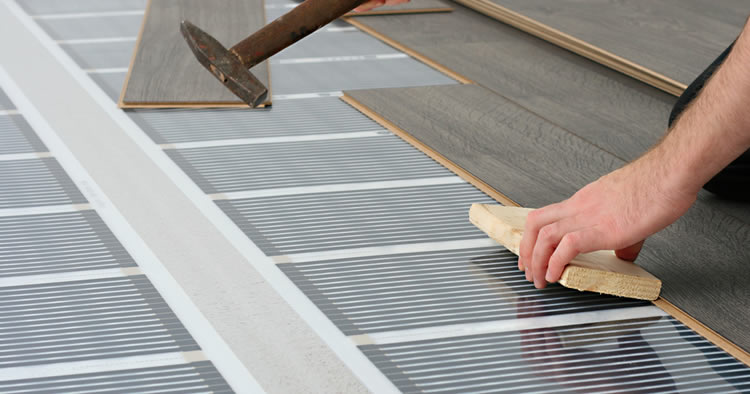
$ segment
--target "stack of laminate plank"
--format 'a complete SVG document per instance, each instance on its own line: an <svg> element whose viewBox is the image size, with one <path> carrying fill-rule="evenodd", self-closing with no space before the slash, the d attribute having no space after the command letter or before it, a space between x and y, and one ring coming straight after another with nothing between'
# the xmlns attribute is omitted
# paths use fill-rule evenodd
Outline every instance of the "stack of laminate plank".
<svg viewBox="0 0 750 394"><path fill-rule="evenodd" d="M679 95L690 81L709 64L723 48L727 47L737 35L747 16L747 4L737 1L710 3L704 0L630 1L583 1L565 0L552 2L539 0L456 0L458 2L503 22L673 94Z"/></svg>

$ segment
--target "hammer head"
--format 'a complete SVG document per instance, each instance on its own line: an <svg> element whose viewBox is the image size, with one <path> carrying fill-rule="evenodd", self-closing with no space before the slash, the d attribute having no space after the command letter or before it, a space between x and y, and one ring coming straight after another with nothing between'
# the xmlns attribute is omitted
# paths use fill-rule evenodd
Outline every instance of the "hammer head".
<svg viewBox="0 0 750 394"><path fill-rule="evenodd" d="M217 40L188 21L181 21L181 32L198 61L231 91L250 106L254 108L266 101L267 89L243 64L237 56L220 44Z"/></svg>

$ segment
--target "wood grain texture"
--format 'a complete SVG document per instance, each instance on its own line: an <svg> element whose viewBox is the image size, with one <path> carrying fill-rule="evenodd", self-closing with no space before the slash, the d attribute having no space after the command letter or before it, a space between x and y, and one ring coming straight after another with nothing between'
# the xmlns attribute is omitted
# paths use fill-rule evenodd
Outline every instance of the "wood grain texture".
<svg viewBox="0 0 750 394"><path fill-rule="evenodd" d="M445 74L459 82L465 84L470 84L474 83L473 81L449 68L448 68L426 56L418 52L413 49L402 44L360 22L357 18L343 18L346 22L351 24L361 30L375 37L396 49L407 54L416 59Z"/></svg>
<svg viewBox="0 0 750 394"><path fill-rule="evenodd" d="M588 291L617 296L646 300L654 300L658 298L661 287L661 281L632 262L625 261L616 257L613 251L597 251L592 253L582 254L573 259L565 268L559 281L560 285L582 291ZM491 238L501 244L518 256L527 215L534 209L518 207L484 204L472 204L469 214L471 222L483 231Z"/></svg>
<svg viewBox="0 0 750 394"><path fill-rule="evenodd" d="M457 86L347 91L348 98L395 125L426 151L434 151L471 175L467 180L477 179L523 206L538 207L564 199L594 178L626 163L622 160L494 93L479 86L461 85ZM746 313L750 296L750 271L746 268L750 257L750 225L700 200L685 215L671 226L648 239L638 261L639 265L663 281L662 297L746 352L750 349L750 316Z"/></svg>
<svg viewBox="0 0 750 394"><path fill-rule="evenodd" d="M407 47L438 64L515 102L534 113L566 129L625 160L634 160L661 138L666 127L669 112L676 99L670 95L652 88L621 74L461 6L457 4L453 13L443 14L382 16L377 18L353 18L357 23Z"/></svg>
<svg viewBox="0 0 750 394"><path fill-rule="evenodd" d="M182 20L189 20L206 31L228 47L264 26L265 18L263 0L220 0L208 2L199 0L150 0L119 104L121 108L210 107L248 107L236 97L199 64L180 34L179 25ZM264 61L251 70L259 80L269 88L269 101L271 96L270 92L268 63Z"/></svg>
<svg viewBox="0 0 750 394"><path fill-rule="evenodd" d="M451 12L454 9L447 3L440 0L410 0L409 2L396 5L379 7L378 8L363 12L352 12L347 14L346 16L371 16L397 14L418 13Z"/></svg>
<svg viewBox="0 0 750 394"><path fill-rule="evenodd" d="M455 5L455 11L450 14L385 16L377 18L349 18L355 25L464 83L475 83L486 87L626 161L634 160L660 139L666 130L668 116L676 98L588 60L459 5ZM700 199L730 215L750 223L750 210L745 206L731 203L714 198L708 193L701 193ZM731 0L729 8L736 7L737 0ZM699 3L703 0L690 0L684 4Z"/></svg>
<svg viewBox="0 0 750 394"><path fill-rule="evenodd" d="M442 154L454 163L495 188L523 206L534 207L544 206L568 197L580 188L620 166L623 162L592 144L501 96L485 88L475 85L450 85L445 86L347 91L346 95L359 102L413 136L419 142Z"/></svg>
<svg viewBox="0 0 750 394"><path fill-rule="evenodd" d="M652 1L644 0L623 1L609 0L565 0L553 2L541 0L460 0L460 2L525 31L555 43L575 52L677 95L736 38L744 23L731 15L739 14L747 16L750 11L746 5L735 4L733 8L725 4L716 8L715 3L707 0L690 0L688 6L681 0Z"/></svg>

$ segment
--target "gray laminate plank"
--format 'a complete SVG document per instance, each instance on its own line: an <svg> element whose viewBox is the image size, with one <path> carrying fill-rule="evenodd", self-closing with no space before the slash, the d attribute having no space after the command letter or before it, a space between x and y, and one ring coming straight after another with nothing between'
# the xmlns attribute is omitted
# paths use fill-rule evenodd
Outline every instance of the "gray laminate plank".
<svg viewBox="0 0 750 394"><path fill-rule="evenodd" d="M404 15L383 16L376 18L357 18L358 21L482 85L516 102L535 113L575 133L625 160L635 159L661 138L666 127L668 114L676 99L670 95L652 88L635 80L461 6L456 4L454 12L446 14Z"/></svg>
<svg viewBox="0 0 750 394"><path fill-rule="evenodd" d="M741 220L746 223L750 223L750 205L746 202L723 199L707 191L701 191L699 194L699 199L709 205Z"/></svg>
<svg viewBox="0 0 750 394"><path fill-rule="evenodd" d="M708 0L664 0L660 1L642 0L561 0L552 2L544 0L489 0L499 5L533 19L682 83L687 85L696 77L737 37L750 11L750 4L717 2Z"/></svg>
<svg viewBox="0 0 750 394"><path fill-rule="evenodd" d="M364 12L357 12L351 11L344 16L375 16L395 14L415 14L441 12L449 12L453 10L452 5L445 1L439 0L412 0L406 3L390 6L383 6ZM292 0L290 1L266 1L266 9L268 22L274 20L288 12L303 0ZM345 23L340 20L332 22L332 26Z"/></svg>
<svg viewBox="0 0 750 394"><path fill-rule="evenodd" d="M668 116L677 98L635 80L459 5L455 5L455 10L451 14L405 15L382 16L377 18L356 18L359 22L500 94L626 161L634 160L660 139L666 129ZM718 209L750 223L747 206L727 203L704 193L700 198ZM696 4L703 0L690 0L688 4Z"/></svg>
<svg viewBox="0 0 750 394"><path fill-rule="evenodd" d="M706 17L724 22L734 26L741 27L746 23L750 14L750 4L745 0L724 0L720 1L702 0L682 0L678 2L682 8L686 8L701 14Z"/></svg>
<svg viewBox="0 0 750 394"><path fill-rule="evenodd" d="M558 126L485 88L474 85L445 86L347 91L346 94L363 103L374 111L413 135L422 143L443 154L453 162L525 206L540 206L552 203L569 196L577 190L602 175L619 167L622 161Z"/></svg>
<svg viewBox="0 0 750 394"><path fill-rule="evenodd" d="M345 92L350 96L412 135L420 142L523 206L537 207L565 199L586 183L626 163L611 154L484 88L472 85L387 89ZM650 238L638 262L664 282L661 296L745 350L750 350L750 317L747 313L750 296L750 271L746 269L750 256L750 225L700 199L685 216L663 231Z"/></svg>
<svg viewBox="0 0 750 394"><path fill-rule="evenodd" d="M444 1L438 0L411 0L408 2L395 5L384 6L365 12L359 14L364 15L381 15L397 13L414 13L437 12L447 12L453 9L451 5Z"/></svg>
<svg viewBox="0 0 750 394"><path fill-rule="evenodd" d="M378 7L368 11L360 12L352 12L347 15L372 16L392 14L411 13L444 12L450 12L452 9L451 5L445 1L439 0L411 0L407 2L395 5L390 5ZM301 3L303 0L292 0L297 3ZM285 8L282 6L277 6L273 8Z"/></svg>
<svg viewBox="0 0 750 394"><path fill-rule="evenodd" d="M197 0L152 0L149 7L125 92L122 100L125 105L149 106L171 104L176 106L185 105L199 105L214 106L222 104L241 104L240 100L227 89L199 64L185 42L179 31L180 20L189 20L228 47L263 27L265 20L263 0L224 0L219 7L216 3ZM263 83L270 88L267 62L263 62L250 70Z"/></svg>

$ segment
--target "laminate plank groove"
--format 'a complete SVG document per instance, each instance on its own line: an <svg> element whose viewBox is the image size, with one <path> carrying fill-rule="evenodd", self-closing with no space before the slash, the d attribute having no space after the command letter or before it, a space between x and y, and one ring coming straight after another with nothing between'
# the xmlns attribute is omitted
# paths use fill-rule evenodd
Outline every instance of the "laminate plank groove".
<svg viewBox="0 0 750 394"><path fill-rule="evenodd" d="M123 108L174 107L248 107L200 65L180 34L179 23L184 19L189 20L213 36L225 45L230 46L263 27L265 23L264 0L222 0L220 8L216 3L197 0L150 0L119 104ZM252 68L251 72L269 88L268 100L265 104L270 104L269 69L266 61Z"/></svg>
<svg viewBox="0 0 750 394"><path fill-rule="evenodd" d="M625 164L623 160L491 91L475 84L437 87L386 89L346 92L346 100L359 108L368 109L391 124L390 128L400 135L406 134L425 150L434 152L449 160L459 168L476 178L523 206L537 207L565 199L585 184ZM701 199L685 216L663 231L649 238L637 263L663 281L662 297L747 352L750 348L750 317L746 312L748 308L750 273L746 268L750 257L750 225L712 206Z"/></svg>

